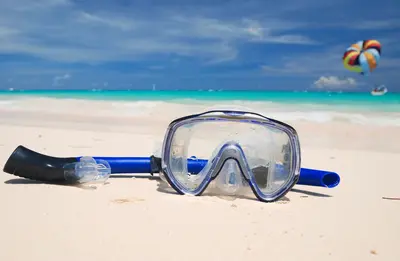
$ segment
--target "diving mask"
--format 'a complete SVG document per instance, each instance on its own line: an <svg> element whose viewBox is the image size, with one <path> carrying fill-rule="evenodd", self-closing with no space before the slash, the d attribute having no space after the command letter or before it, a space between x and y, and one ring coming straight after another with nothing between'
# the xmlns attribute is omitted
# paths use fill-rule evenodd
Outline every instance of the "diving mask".
<svg viewBox="0 0 400 261"><path fill-rule="evenodd" d="M180 194L200 195L204 192L217 193L232 195L244 195L251 192L260 200L266 202L274 201L282 197L297 183L300 173L300 146L298 137L295 129L285 123L274 120L257 113L240 111L214 110L177 119L170 124L166 132L161 154L161 178ZM209 160L198 160L188 155L195 155L200 158Z"/></svg>

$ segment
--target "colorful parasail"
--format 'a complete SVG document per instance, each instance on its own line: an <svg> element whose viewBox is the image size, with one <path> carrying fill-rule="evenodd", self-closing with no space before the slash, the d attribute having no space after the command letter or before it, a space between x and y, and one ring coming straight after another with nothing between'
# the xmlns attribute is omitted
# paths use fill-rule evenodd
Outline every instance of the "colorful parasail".
<svg viewBox="0 0 400 261"><path fill-rule="evenodd" d="M363 75L367 75L375 70L378 66L381 54L381 44L376 40L363 40L351 45L346 51L343 56L343 63L345 68L353 72L359 73Z"/></svg>

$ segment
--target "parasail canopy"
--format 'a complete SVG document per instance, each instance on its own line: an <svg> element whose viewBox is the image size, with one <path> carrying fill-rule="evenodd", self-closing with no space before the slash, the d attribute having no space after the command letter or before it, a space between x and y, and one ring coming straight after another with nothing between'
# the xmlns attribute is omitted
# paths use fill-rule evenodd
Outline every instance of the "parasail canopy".
<svg viewBox="0 0 400 261"><path fill-rule="evenodd" d="M376 40L364 40L353 44L348 48L346 50L343 56L343 61L344 67L350 71L362 74L363 75L367 75L375 70L378 66L381 54L381 44Z"/></svg>

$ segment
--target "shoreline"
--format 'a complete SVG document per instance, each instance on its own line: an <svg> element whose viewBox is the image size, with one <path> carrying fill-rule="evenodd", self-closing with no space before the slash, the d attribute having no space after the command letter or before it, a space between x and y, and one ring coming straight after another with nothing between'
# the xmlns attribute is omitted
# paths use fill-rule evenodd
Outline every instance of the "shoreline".
<svg viewBox="0 0 400 261"><path fill-rule="evenodd" d="M340 122L347 122L357 124L366 125L389 126L400 127L400 110L400 106L395 106L399 111L386 111L372 110L371 106L367 106L362 109L355 106L339 106L312 104L291 104L275 102L243 101L212 101L190 100L186 99L185 102L169 100L148 101L144 100L105 100L65 97L61 98L37 97L25 96L27 97L0 99L0 111L15 112L22 112L24 111L48 114L55 113L79 115L85 110L84 114L97 115L103 114L109 117L119 116L130 117L134 116L153 117L160 113L165 109L178 114L181 106L185 106L185 112L177 115L190 114L212 109L221 108L227 109L250 110L259 112L269 117L284 121L306 121L319 123ZM46 104L49 106L42 106Z"/></svg>
<svg viewBox="0 0 400 261"><path fill-rule="evenodd" d="M257 105L277 105L294 109L301 111L301 109L316 110L324 110L334 112L365 112L388 113L400 113L400 99L399 104L395 103L378 104L358 103L349 103L335 104L329 103L304 101L302 102L293 102L287 101L283 102L279 101L261 100L235 99L230 100L228 99L223 100L213 99L181 98L176 98L164 99L161 97L155 97L151 99L127 98L99 97L70 97L23 95L10 96L8 95L1 96L0 94L0 105L8 103L6 102L41 99L50 99L62 101L73 101L104 102L127 103L164 103L190 105L201 105L208 104L212 105L217 104L230 104L234 106L240 106L244 104Z"/></svg>
<svg viewBox="0 0 400 261"><path fill-rule="evenodd" d="M373 106L379 106L376 110L388 108L392 106L400 112L400 93L391 93L381 96L374 96L369 93L353 92L346 93L334 92L299 92L277 91L207 91L185 90L180 91L174 90L158 90L154 91L148 90L103 90L99 91L85 90L39 90L35 91L31 90L29 91L0 91L0 99L15 98L23 98L42 97L62 99L112 100L115 101L164 101L183 102L186 100L204 102L229 102L233 101L256 102L272 102L286 104L295 104L299 105L310 104L323 105L356 107Z"/></svg>

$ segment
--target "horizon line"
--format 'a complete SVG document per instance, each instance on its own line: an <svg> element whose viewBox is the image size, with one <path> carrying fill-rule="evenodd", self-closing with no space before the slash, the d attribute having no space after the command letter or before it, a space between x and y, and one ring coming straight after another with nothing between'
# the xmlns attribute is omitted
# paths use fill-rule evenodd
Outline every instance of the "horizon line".
<svg viewBox="0 0 400 261"><path fill-rule="evenodd" d="M160 89L156 90L139 88L137 89L105 89L99 88L81 89L83 88L75 89L71 88L59 89L61 88L54 89L50 88L42 89L21 89L15 88L1 89L0 87L0 92L4 92L9 93L15 92L15 93L19 92L52 91L52 92L57 91L64 92L75 91L98 92L109 92L120 91L133 92L137 91L158 92L174 92L178 91L195 92L257 92L276 92L299 93L360 93L370 93L370 91L356 90L340 90L326 89L320 90L316 89L294 90L284 90L272 89L268 90L254 89ZM400 93L400 91L393 91L387 93Z"/></svg>

